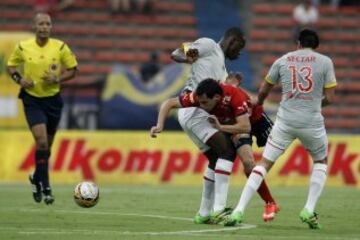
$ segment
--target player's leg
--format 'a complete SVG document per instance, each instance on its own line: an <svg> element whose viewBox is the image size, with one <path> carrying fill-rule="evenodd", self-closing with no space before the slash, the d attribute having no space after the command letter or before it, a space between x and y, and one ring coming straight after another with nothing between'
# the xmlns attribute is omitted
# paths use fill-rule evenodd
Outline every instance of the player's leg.
<svg viewBox="0 0 360 240"><path fill-rule="evenodd" d="M210 215L212 211L213 207L214 197L215 175L214 171L217 158L217 156L215 152L211 149L207 150L209 151L204 152L204 154L207 158L209 161L208 167L205 170L203 177L203 187L200 208L197 214L194 219L194 222L199 224L210 223Z"/></svg>
<svg viewBox="0 0 360 240"><path fill-rule="evenodd" d="M290 131L292 130L280 121L277 121L274 126L272 130L269 138L264 150L262 159L253 169L244 187L238 204L231 215L224 222L224 226L232 226L243 221L243 217L245 209L254 194L258 189L269 171L279 156L283 154L287 147L291 144L294 139L293 133Z"/></svg>
<svg viewBox="0 0 360 240"><path fill-rule="evenodd" d="M42 198L42 193L43 183L46 173L45 169L47 168L48 148L46 125L47 120L46 115L42 109L41 105L38 99L29 95L22 89L19 96L23 102L25 116L29 127L32 133L35 143L36 147L35 156L35 172L28 177L31 183L33 196L35 202L41 202Z"/></svg>
<svg viewBox="0 0 360 240"><path fill-rule="evenodd" d="M216 132L205 142L211 149L215 151L218 157L215 167L215 183L214 206L214 215L215 217L220 214L227 212L226 207L227 198L229 186L229 181L230 175L232 171L234 161L236 157L236 153L230 138L222 132Z"/></svg>
<svg viewBox="0 0 360 240"><path fill-rule="evenodd" d="M249 135L245 134L246 135L241 135L237 136L234 142L237 149L237 153L239 156L242 162L246 176L249 177L253 168L255 167L255 161L252 148L252 140ZM280 210L272 196L268 187L264 179L257 191L261 198L264 200L265 204L263 216L263 221L270 221L274 219L276 213Z"/></svg>
<svg viewBox="0 0 360 240"><path fill-rule="evenodd" d="M214 211L221 211L225 209L226 199L227 199L228 183L229 174L231 173L233 162L235 158L235 150L229 137L215 129L207 120L209 114L201 108L185 108L178 111L179 121L180 124L186 133L202 152L207 152L209 148L213 150L217 156L214 177L215 182L214 185ZM204 184L204 186L211 186L212 184ZM224 185L227 187L223 189Z"/></svg>
<svg viewBox="0 0 360 240"><path fill-rule="evenodd" d="M206 122L207 113L198 113L195 108L186 108L178 110L178 120L184 131L195 145L199 148L199 150L205 154L209 161L209 166L205 169L203 177L203 187L200 206L198 213L195 215L194 220L195 223L202 224L210 223L210 215L213 209L214 196L215 180L215 166L217 159L217 154L198 137L202 136L198 133L193 131L192 126L198 122ZM199 121L202 115L203 121ZM195 118L197 121L193 122Z"/></svg>
<svg viewBox="0 0 360 240"><path fill-rule="evenodd" d="M48 145L49 153L49 160L51 153L51 147L53 143L56 133L59 122L60 122L63 104L63 102L60 95L58 94L56 95L51 97L46 100L43 104L43 108L46 113L47 121L46 128ZM43 190L44 196L44 201L46 204L50 204L54 202L54 198L50 184L49 168L48 170L47 168L46 181L46 185Z"/></svg>
<svg viewBox="0 0 360 240"><path fill-rule="evenodd" d="M36 147L35 156L35 171L33 175L33 179L35 183L40 183L42 192L44 193L46 188L49 186L48 175L48 162L50 154L50 152L48 146L47 134L46 127L45 123L39 123L41 124L36 124L31 127L31 131L34 138Z"/></svg>
<svg viewBox="0 0 360 240"><path fill-rule="evenodd" d="M314 162L313 168L311 173L309 185L309 190L306 204L300 214L300 219L308 224L310 228L315 229L321 228L321 227L318 221L317 215L315 212L315 208L318 201L323 190L327 177L327 163L328 141L324 126L319 128L315 128L299 131L299 138L300 140L311 155Z"/></svg>

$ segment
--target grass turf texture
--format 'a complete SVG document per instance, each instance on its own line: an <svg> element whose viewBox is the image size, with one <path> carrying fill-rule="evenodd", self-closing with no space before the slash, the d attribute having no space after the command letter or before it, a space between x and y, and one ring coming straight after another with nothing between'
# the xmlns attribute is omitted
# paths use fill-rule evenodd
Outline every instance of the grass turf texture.
<svg viewBox="0 0 360 240"><path fill-rule="evenodd" d="M216 225L197 225L193 223L192 219L198 209L201 191L201 187L147 186L100 186L100 200L97 206L88 210L79 207L74 203L72 194L74 186L54 186L55 202L53 206L47 206L43 203L37 204L32 201L29 185L0 184L0 239L74 239L78 240L83 239L127 239L131 240L146 239L170 239L179 240L200 239L213 240L242 239L325 239L333 240L348 239L360 239L360 206L359 202L360 190L355 188L334 188L326 187L317 208L323 229L319 230L310 230L307 225L300 222L298 215L304 205L308 188L291 187L273 188L273 193L281 206L281 210L274 222L264 223L261 218L263 207L262 201L256 196L250 204L245 216L245 227L257 227L248 229L228 228ZM240 193L240 188L232 187L230 192L229 203L236 204Z"/></svg>

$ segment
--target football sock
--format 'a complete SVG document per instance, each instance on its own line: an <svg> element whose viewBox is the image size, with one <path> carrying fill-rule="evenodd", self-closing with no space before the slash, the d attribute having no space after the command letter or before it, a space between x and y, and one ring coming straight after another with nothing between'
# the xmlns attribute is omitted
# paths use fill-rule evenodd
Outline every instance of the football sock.
<svg viewBox="0 0 360 240"><path fill-rule="evenodd" d="M50 154L51 153L47 150L36 150L35 155L35 168L34 179L36 182L40 182L42 185L42 189L45 190L49 188L50 188L49 181L48 163Z"/></svg>
<svg viewBox="0 0 360 240"><path fill-rule="evenodd" d="M257 191L258 193L265 203L275 203L275 201L272 196L268 187L265 180L263 180L260 186ZM245 172L245 173L248 178L250 174Z"/></svg>
<svg viewBox="0 0 360 240"><path fill-rule="evenodd" d="M229 178L232 171L233 163L231 161L219 158L217 161L215 169L215 186L214 207L214 212L220 211L224 209L226 206L227 197L229 185Z"/></svg>
<svg viewBox="0 0 360 240"><path fill-rule="evenodd" d="M203 182L203 187L202 196L199 213L202 216L209 216L211 212L213 205L214 196L214 192L215 174L213 169L207 168L204 173Z"/></svg>
<svg viewBox="0 0 360 240"><path fill-rule="evenodd" d="M267 170L262 166L255 166L252 171L252 172L249 177L243 190L238 204L234 211L239 212L244 212L245 209L247 205L256 191L257 191L260 185L265 177L267 173Z"/></svg>
<svg viewBox="0 0 360 240"><path fill-rule="evenodd" d="M314 163L312 173L310 179L310 184L308 196L307 201L305 207L309 212L313 213L317 202L321 194L326 181L327 176L326 173L327 169L327 165L326 164L318 163Z"/></svg>

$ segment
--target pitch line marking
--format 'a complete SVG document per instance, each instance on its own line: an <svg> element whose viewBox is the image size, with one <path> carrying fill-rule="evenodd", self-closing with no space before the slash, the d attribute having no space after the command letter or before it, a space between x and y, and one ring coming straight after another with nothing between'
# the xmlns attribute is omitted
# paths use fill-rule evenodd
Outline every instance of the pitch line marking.
<svg viewBox="0 0 360 240"><path fill-rule="evenodd" d="M116 231L94 230L87 230L83 229L79 230L72 230L60 231L53 229L42 229L39 231L30 229L27 231L20 231L19 234L29 235L46 234L46 235L51 234L59 235L62 234L66 235L67 234L74 234L78 233L90 235L99 234L106 234L129 235L192 235L204 233L234 231L242 229L248 229L256 227L253 225L249 226L245 224L237 227L222 228L220 229L211 229L189 230L174 231L166 232L142 232L120 231Z"/></svg>
<svg viewBox="0 0 360 240"><path fill-rule="evenodd" d="M106 234L133 235L192 235L204 233L218 232L229 231L234 231L242 229L249 229L256 228L256 225L248 224L243 224L236 227L213 229L187 230L176 231L164 232L131 232L127 231L123 232L119 231L89 230L83 229L74 230L58 231L58 229L51 228L45 229L33 229L29 228L28 231L24 230L19 232L19 234L67 234L71 233L94 234ZM193 221L193 218L188 218L168 216L147 214L125 213L102 212L98 212L88 211L89 212L81 211L59 210L53 210L53 212L62 213L71 213L101 215L111 215L126 216L145 217L152 218L169 219L183 221ZM43 209L22 209L19 211L28 212L43 212ZM14 230L18 230L20 229L12 228ZM0 227L0 229L7 229Z"/></svg>

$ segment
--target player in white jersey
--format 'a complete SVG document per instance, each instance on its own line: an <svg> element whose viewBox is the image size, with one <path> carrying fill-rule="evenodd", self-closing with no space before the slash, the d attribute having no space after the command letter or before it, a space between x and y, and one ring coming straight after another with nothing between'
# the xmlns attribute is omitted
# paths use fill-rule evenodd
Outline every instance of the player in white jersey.
<svg viewBox="0 0 360 240"><path fill-rule="evenodd" d="M253 170L242 192L239 203L231 215L225 218L224 225L228 226L232 226L243 221L244 211L251 198L275 162L295 139L299 139L312 156L314 163L310 179L309 191L307 201L304 208L300 213L300 219L314 229L320 228L318 221L317 215L314 210L323 188L326 180L327 162L327 154L328 142L324 124L324 120L321 114L321 107L330 104L333 100L335 92L336 81L333 63L330 58L314 51L319 46L319 39L317 33L309 29L305 29L300 32L298 40L298 50L286 54L274 62L259 91L258 98L258 104L262 104L275 84L280 83L282 87L282 98L275 123L265 148L262 159L259 163Z"/></svg>
<svg viewBox="0 0 360 240"><path fill-rule="evenodd" d="M204 185L201 203L199 213L194 219L196 223L206 223L210 216L216 218L227 210L225 207L229 182L229 176L231 172L235 155L223 147L225 143L225 138L228 143L229 138L212 126L208 121L209 114L204 109L193 107L180 109L178 112L179 123L190 138L207 157L209 160L209 167L205 170L204 177ZM218 80L225 81L227 74L225 63L226 58L233 60L237 59L241 50L245 45L245 40L242 31L238 28L234 27L227 30L219 43L209 38L201 38L191 43L184 43L181 48L176 49L171 55L172 59L180 63L187 63L191 64L191 74L184 88L183 92L193 92L201 81L209 78Z"/></svg>

